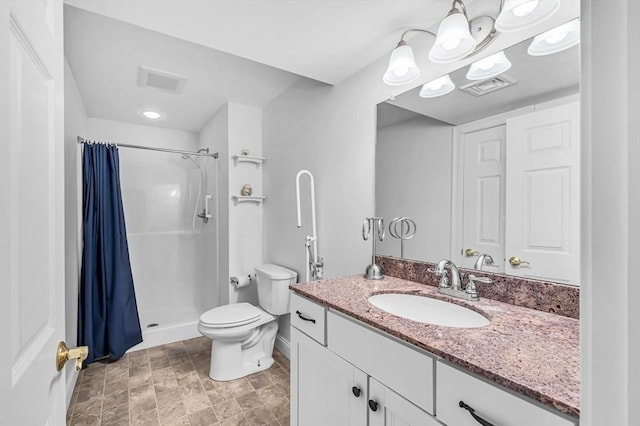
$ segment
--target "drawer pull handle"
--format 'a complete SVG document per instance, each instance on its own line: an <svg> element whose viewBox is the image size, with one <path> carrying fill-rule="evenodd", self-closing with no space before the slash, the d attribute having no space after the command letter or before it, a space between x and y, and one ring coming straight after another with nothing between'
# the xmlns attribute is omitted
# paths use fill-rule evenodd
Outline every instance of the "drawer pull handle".
<svg viewBox="0 0 640 426"><path fill-rule="evenodd" d="M316 322L316 320L315 319L307 318L298 310L296 313L301 320L312 322L314 325Z"/></svg>
<svg viewBox="0 0 640 426"><path fill-rule="evenodd" d="M369 408L373 411L377 411L378 407L378 403L377 402L373 400L369 400L368 403Z"/></svg>
<svg viewBox="0 0 640 426"><path fill-rule="evenodd" d="M352 387L352 392L355 397L359 397L361 394L361 389L359 387L355 386Z"/></svg>
<svg viewBox="0 0 640 426"><path fill-rule="evenodd" d="M475 420L483 426L494 426L493 424L483 419L477 415L475 414L475 410L471 407L462 401L459 401L459 407L466 409L471 415Z"/></svg>

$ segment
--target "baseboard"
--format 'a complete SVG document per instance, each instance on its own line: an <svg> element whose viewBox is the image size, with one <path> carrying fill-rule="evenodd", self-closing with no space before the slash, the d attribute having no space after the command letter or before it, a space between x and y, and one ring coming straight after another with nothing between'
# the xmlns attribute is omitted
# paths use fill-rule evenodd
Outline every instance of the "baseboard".
<svg viewBox="0 0 640 426"><path fill-rule="evenodd" d="M67 411L69 407L72 400L73 392L79 375L77 371L74 370L70 376L66 378L66 403ZM68 368L74 368L74 363L69 363Z"/></svg>
<svg viewBox="0 0 640 426"><path fill-rule="evenodd" d="M279 334L276 336L275 345L276 349L277 349L284 355L289 359L290 359L290 345L289 341L288 341Z"/></svg>

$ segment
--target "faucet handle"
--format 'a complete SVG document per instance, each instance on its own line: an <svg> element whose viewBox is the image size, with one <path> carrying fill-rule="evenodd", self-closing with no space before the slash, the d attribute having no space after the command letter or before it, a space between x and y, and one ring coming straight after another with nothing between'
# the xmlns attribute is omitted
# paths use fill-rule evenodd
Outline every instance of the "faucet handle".
<svg viewBox="0 0 640 426"><path fill-rule="evenodd" d="M491 284L492 283L492 279L487 277L483 277L477 276L473 274L468 274L469 284L479 282L487 284Z"/></svg>

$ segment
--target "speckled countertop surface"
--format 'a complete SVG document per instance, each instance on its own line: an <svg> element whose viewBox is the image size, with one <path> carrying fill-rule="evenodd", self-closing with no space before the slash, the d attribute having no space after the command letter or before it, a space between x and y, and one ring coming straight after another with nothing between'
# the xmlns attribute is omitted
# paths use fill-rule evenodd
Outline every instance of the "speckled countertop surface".
<svg viewBox="0 0 640 426"><path fill-rule="evenodd" d="M579 417L579 378L580 374L579 339L579 320L485 299L473 303L439 294L435 287L388 276L384 280L370 281L359 275L290 286L294 292L341 312L430 352L499 384L572 416ZM390 314L377 308L367 301L370 296L383 293L413 293L448 301L472 308L490 319L491 323L487 327L462 329L419 323Z"/></svg>

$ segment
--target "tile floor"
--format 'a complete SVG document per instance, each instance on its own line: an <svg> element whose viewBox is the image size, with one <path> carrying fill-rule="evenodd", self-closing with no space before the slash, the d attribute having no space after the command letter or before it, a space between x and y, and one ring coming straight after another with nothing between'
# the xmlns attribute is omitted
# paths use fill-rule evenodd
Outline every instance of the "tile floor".
<svg viewBox="0 0 640 426"><path fill-rule="evenodd" d="M209 339L202 337L129 353L115 363L97 362L82 370L78 379L67 415L67 426L92 425L189 425L193 426L210 425L267 425L272 426L289 425L289 360L278 351L274 352L274 365L267 370L231 382L215 382L208 377L211 344Z"/></svg>

